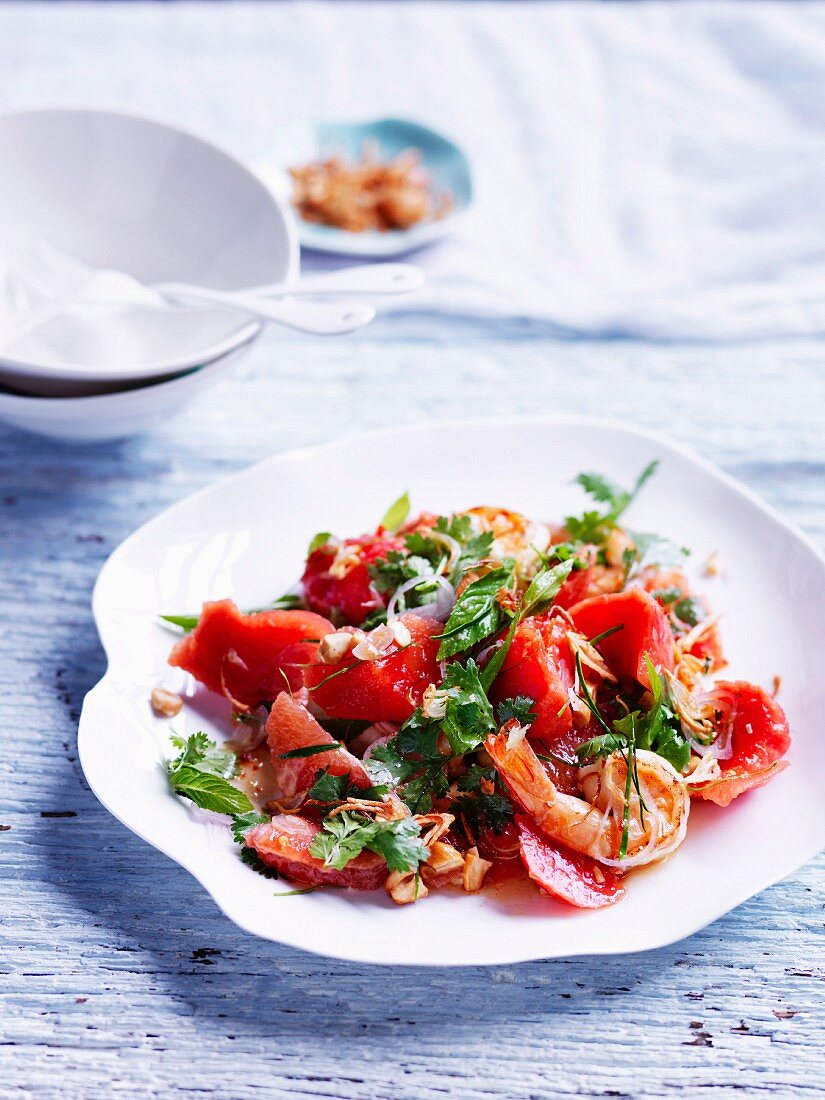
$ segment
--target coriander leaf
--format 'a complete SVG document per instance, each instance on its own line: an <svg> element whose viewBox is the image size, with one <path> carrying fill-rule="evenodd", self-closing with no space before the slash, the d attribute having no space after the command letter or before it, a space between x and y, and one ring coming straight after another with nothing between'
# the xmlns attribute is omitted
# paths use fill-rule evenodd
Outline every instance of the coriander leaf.
<svg viewBox="0 0 825 1100"><path fill-rule="evenodd" d="M356 815L350 812L345 812L332 817L325 819L322 830L313 838L310 848L310 854L323 861L326 866L342 869L353 859L359 855L365 846L368 835L365 831L372 826L362 815Z"/></svg>
<svg viewBox="0 0 825 1100"><path fill-rule="evenodd" d="M453 570L453 575L456 576L464 572L473 565L489 557L494 539L493 531L486 531L470 537L463 546L457 562Z"/></svg>
<svg viewBox="0 0 825 1100"><path fill-rule="evenodd" d="M565 524L572 539L579 542L599 544L604 542L620 517L627 509L643 486L655 471L658 465L658 460L654 460L642 471L631 490L625 490L604 476L596 473L582 473L574 480L597 502L608 506L606 511L588 510L580 517L570 516L565 518Z"/></svg>
<svg viewBox="0 0 825 1100"><path fill-rule="evenodd" d="M572 540L576 543L582 544L603 542L609 532L605 526L604 517L597 511L585 511L581 517L569 516L565 517L565 526Z"/></svg>
<svg viewBox="0 0 825 1100"><path fill-rule="evenodd" d="M497 834L501 832L512 818L514 813L514 807L507 797L494 792L490 793L480 791L474 795L468 794L457 799L454 805L457 810L464 815L470 828L476 831L485 826Z"/></svg>
<svg viewBox="0 0 825 1100"><path fill-rule="evenodd" d="M384 857L391 871L407 872L415 869L419 863L428 858L429 850L420 838L421 826L411 817L394 821L373 823L379 826L368 846L371 850Z"/></svg>
<svg viewBox="0 0 825 1100"><path fill-rule="evenodd" d="M269 816L253 810L247 813L237 814L233 817L232 828L233 836L236 843L243 844L247 834L253 827L259 824L267 823L271 820Z"/></svg>
<svg viewBox="0 0 825 1100"><path fill-rule="evenodd" d="M665 606L675 603L682 598L684 594L681 588L673 587L666 587L666 588L654 590L651 594L661 603Z"/></svg>
<svg viewBox="0 0 825 1100"><path fill-rule="evenodd" d="M231 776L235 772L236 762L234 754L228 750L220 749L204 732L200 731L184 739L173 733L170 738L174 747L180 751L175 760L169 762L168 767L174 769L183 765L193 765L204 771L225 777Z"/></svg>
<svg viewBox="0 0 825 1100"><path fill-rule="evenodd" d="M527 695L522 694L505 699L498 705L497 712L499 724L503 725L511 719L516 719L521 726L527 726L536 720L537 716L532 709L535 704L534 700Z"/></svg>
<svg viewBox="0 0 825 1100"><path fill-rule="evenodd" d="M632 490L628 491L623 489L602 475L591 473L582 473L575 480L590 495L598 502L607 504L611 507L604 518L607 522L614 523L629 506L648 479L652 476L659 464L658 460L653 460L639 475Z"/></svg>
<svg viewBox="0 0 825 1100"><path fill-rule="evenodd" d="M410 817L391 821L371 821L363 815L347 811L325 819L322 831L314 837L310 847L310 854L322 860L326 866L342 870L366 848L384 857L391 870L404 871L414 870L422 859L427 858L428 850L420 839L421 826Z"/></svg>
<svg viewBox="0 0 825 1100"><path fill-rule="evenodd" d="M611 511L620 512L629 503L630 493L620 487L616 483L601 475L594 473L581 473L573 480L598 502L610 504Z"/></svg>
<svg viewBox="0 0 825 1100"><path fill-rule="evenodd" d="M497 601L499 591L513 584L513 568L505 566L495 569L468 585L456 602L446 624L443 633L434 637L441 639L438 655L439 661L470 648L493 634L500 628L505 616Z"/></svg>
<svg viewBox="0 0 825 1100"><path fill-rule="evenodd" d="M494 767L484 767L477 764L472 764L467 770L464 775L460 776L457 782L457 788L462 791L467 792L473 792L481 790L482 782L495 783L496 773Z"/></svg>
<svg viewBox="0 0 825 1100"><path fill-rule="evenodd" d="M395 532L403 525L409 514L410 508L410 503L408 493L406 492L400 497L388 508L381 521L380 526L391 532Z"/></svg>
<svg viewBox="0 0 825 1100"><path fill-rule="evenodd" d="M393 591L406 581L433 574L434 568L430 560L426 557L395 550L389 550L384 558L377 559L367 567L369 574L381 594Z"/></svg>
<svg viewBox="0 0 825 1100"><path fill-rule="evenodd" d="M255 849L245 846L241 848L240 857L243 863L264 877L271 879L280 879L280 874L276 868L263 862Z"/></svg>
<svg viewBox="0 0 825 1100"><path fill-rule="evenodd" d="M680 772L688 765L690 757L690 746L682 731L681 723L670 703L663 680L647 653L645 657L653 702L646 714L635 713L614 724L615 729L632 718L635 727L638 747L651 750L664 757Z"/></svg>
<svg viewBox="0 0 825 1100"><path fill-rule="evenodd" d="M425 720L419 708L391 741L374 749L364 764L373 783L377 786L392 789L403 799L413 813L425 813L430 810L433 800L446 792L449 784L443 769L447 761L439 750L440 723Z"/></svg>
<svg viewBox="0 0 825 1100"><path fill-rule="evenodd" d="M463 668L458 662L449 664L440 690L447 694L446 713L441 725L455 755L463 755L479 747L490 733L496 728L492 707L482 686L476 662L470 657Z"/></svg>

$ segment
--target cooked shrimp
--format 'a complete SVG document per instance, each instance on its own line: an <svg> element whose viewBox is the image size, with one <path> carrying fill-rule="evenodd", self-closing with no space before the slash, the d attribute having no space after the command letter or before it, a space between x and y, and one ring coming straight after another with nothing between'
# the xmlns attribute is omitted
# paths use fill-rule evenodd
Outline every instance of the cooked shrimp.
<svg viewBox="0 0 825 1100"><path fill-rule="evenodd" d="M534 571L550 542L550 530L546 525L529 519L519 513L492 507L477 507L460 514L471 517L474 528L479 532L492 531L494 539L490 553L491 558L498 560L509 557L515 559L519 573L525 575Z"/></svg>
<svg viewBox="0 0 825 1100"><path fill-rule="evenodd" d="M638 780L644 803L642 810L635 788L630 795L627 854L620 860L619 856L623 827L627 765L621 753L616 752L606 759L581 769L579 782L584 798L560 792L552 781L524 735L524 729L513 720L488 738L485 746L511 793L547 836L576 851L589 855L607 865L625 869L657 861L672 853L681 843L686 831L690 802L686 784L668 762L654 753L641 750L636 753Z"/></svg>

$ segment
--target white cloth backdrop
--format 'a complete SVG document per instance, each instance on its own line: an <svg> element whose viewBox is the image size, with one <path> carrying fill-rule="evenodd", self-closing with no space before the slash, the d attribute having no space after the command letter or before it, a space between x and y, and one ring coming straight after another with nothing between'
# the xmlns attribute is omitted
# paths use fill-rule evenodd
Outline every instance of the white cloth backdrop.
<svg viewBox="0 0 825 1100"><path fill-rule="evenodd" d="M300 117L413 116L447 131L464 145L474 164L478 203L459 233L418 256L430 275L429 289L410 306L462 315L528 317L574 333L710 340L825 333L825 5L801 3L590 3L308 3L130 5L129 37L119 34L120 5L77 6L73 42L48 38L49 5L40 6L40 81L23 30L33 16L9 5L0 11L0 61L27 73L29 82L4 78L15 97L0 107L78 101L79 73L96 72L96 105L122 106L202 128L206 100L214 137L252 163L263 164L282 146L281 124ZM165 47L182 39L198 43L190 69L165 64ZM256 42L255 49L235 47L240 40Z"/></svg>

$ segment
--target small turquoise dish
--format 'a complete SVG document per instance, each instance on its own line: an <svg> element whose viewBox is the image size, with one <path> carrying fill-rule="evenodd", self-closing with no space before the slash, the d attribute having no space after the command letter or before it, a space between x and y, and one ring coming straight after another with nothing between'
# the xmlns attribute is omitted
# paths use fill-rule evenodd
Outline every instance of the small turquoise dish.
<svg viewBox="0 0 825 1100"><path fill-rule="evenodd" d="M438 188L450 190L453 201L452 209L443 218L422 223L407 230L353 232L305 221L297 217L301 246L314 251L369 258L386 258L413 251L449 233L471 204L473 196L471 171L467 157L454 142L426 126L403 119L388 118L360 123L321 123L314 125L312 157L340 154L351 159L359 159L365 143L376 143L381 159L388 159L409 148L420 150L422 162Z"/></svg>

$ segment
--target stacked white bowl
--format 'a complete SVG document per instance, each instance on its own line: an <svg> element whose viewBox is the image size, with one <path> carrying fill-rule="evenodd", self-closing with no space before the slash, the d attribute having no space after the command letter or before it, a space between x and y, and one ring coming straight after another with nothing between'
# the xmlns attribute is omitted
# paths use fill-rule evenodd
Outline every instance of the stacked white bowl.
<svg viewBox="0 0 825 1100"><path fill-rule="evenodd" d="M91 441L129 436L167 416L225 373L260 334L262 324L237 311L212 307L177 308L148 292L143 301L139 288L162 282L190 283L225 291L289 281L299 274L299 247L293 212L241 164L209 143L166 125L118 113L68 109L19 112L0 119L0 420L55 438ZM99 294L77 294L94 277ZM139 290L119 298L120 281Z"/></svg>

